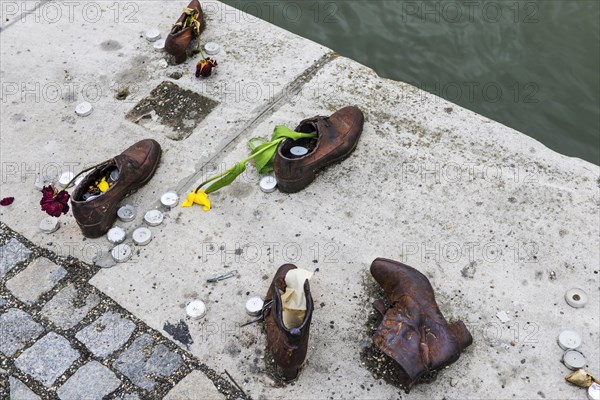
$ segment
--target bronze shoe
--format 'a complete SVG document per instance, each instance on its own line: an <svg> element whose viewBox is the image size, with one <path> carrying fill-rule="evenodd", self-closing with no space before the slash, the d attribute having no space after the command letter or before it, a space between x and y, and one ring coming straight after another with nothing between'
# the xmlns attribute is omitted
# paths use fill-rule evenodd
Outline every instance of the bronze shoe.
<svg viewBox="0 0 600 400"><path fill-rule="evenodd" d="M277 271L265 298L265 305L272 300L271 308L265 310L264 314L267 339L267 346L270 350L277 366L279 375L285 380L292 380L296 378L307 354L310 326L314 307L308 279L304 284L304 293L306 297L306 312L302 323L297 327L289 329L284 324L282 312L283 308L280 290L285 292L286 286L285 277L290 270L298 268L292 264L284 264Z"/></svg>
<svg viewBox="0 0 600 400"><path fill-rule="evenodd" d="M420 378L429 373L440 369L457 361L461 352L472 343L472 337L462 320L449 325L437 306L432 286L426 277L415 269L395 261L379 258L371 264L371 274L383 289L390 305L387 310L380 299L374 303L375 308L382 313L383 319L373 337L375 345L399 364L401 371L399 378L407 393Z"/></svg>
<svg viewBox="0 0 600 400"><path fill-rule="evenodd" d="M161 147L157 141L150 139L146 139L136 143L112 159L108 160L100 166L91 171L75 189L71 199L73 214L84 235L90 238L96 238L106 233L113 224L117 216L118 205L121 200L147 183L153 176L158 166L161 154ZM92 199L85 201L84 196L90 187L110 170L118 170L118 178L115 182L107 191Z"/></svg>
<svg viewBox="0 0 600 400"><path fill-rule="evenodd" d="M308 133L316 132L318 136L316 139L302 139L295 141L287 139L280 145L275 156L274 169L280 191L287 193L292 193L300 191L310 184L315 178L316 172L330 164L343 160L355 149L362 131L364 123L364 115L357 106L349 106L341 109L328 117L318 116L301 121L295 130L299 132ZM294 146L301 146L307 148L310 152L300 157L294 156L290 151Z"/></svg>
<svg viewBox="0 0 600 400"><path fill-rule="evenodd" d="M185 12L180 16L176 23L172 28L165 41L165 51L173 56L176 64L182 64L187 58L187 49L194 38L195 38L205 29L206 25L204 13L198 0L192 0L187 7L197 12L197 20L200 24L199 27L191 26L183 28L183 24L188 16Z"/></svg>

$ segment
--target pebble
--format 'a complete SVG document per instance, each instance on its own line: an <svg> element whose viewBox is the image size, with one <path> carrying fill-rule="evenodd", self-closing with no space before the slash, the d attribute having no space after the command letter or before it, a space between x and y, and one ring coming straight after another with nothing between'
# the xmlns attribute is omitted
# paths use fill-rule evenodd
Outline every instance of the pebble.
<svg viewBox="0 0 600 400"><path fill-rule="evenodd" d="M163 215L159 210L150 210L144 215L144 219L147 224L151 226L156 226L160 225L163 221L164 216Z"/></svg>
<svg viewBox="0 0 600 400"><path fill-rule="evenodd" d="M52 217L45 217L40 223L40 230L45 233L49 234L54 232L58 230L60 228L60 224L58 218Z"/></svg>
<svg viewBox="0 0 600 400"><path fill-rule="evenodd" d="M79 104L78 104L75 109L75 113L79 116L84 117L89 115L92 113L93 109L92 105L88 102L83 102Z"/></svg>
<svg viewBox="0 0 600 400"><path fill-rule="evenodd" d="M496 314L496 315L500 320L502 323L506 323L510 321L512 319L510 319L505 311L501 311Z"/></svg>

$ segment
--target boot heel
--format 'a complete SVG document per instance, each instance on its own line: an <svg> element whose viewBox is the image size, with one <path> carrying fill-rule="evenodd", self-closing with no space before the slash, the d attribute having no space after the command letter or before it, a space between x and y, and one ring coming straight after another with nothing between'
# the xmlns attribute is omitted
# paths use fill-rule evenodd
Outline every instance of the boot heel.
<svg viewBox="0 0 600 400"><path fill-rule="evenodd" d="M285 369L278 366L277 368L277 372L283 380L287 381L291 381L295 380L298 376L299 370L299 368L291 368Z"/></svg>

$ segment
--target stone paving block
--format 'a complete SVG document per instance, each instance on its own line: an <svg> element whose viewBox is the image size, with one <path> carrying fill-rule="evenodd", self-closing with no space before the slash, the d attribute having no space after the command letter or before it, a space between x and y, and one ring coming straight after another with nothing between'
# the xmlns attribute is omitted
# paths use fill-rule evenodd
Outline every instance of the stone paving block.
<svg viewBox="0 0 600 400"><path fill-rule="evenodd" d="M54 296L42 309L42 314L49 319L55 324L62 329L70 329L82 320L95 306L99 304L100 300L99 296L94 293L90 293L84 298L79 299L77 290L73 284L70 284ZM81 300L81 304L77 303Z"/></svg>
<svg viewBox="0 0 600 400"><path fill-rule="evenodd" d="M128 394L124 394L121 398L121 400L140 400L140 398L138 394L136 393L126 393Z"/></svg>
<svg viewBox="0 0 600 400"><path fill-rule="evenodd" d="M31 254L31 250L30 250L24 245L16 239L11 238L6 244L0 247L0 279L2 278L13 268L20 262L27 260Z"/></svg>
<svg viewBox="0 0 600 400"><path fill-rule="evenodd" d="M58 389L57 393L59 398L63 400L81 400L79 399L92 400L101 399L108 395L119 387L121 382L112 371L97 361L91 361L80 368Z"/></svg>
<svg viewBox="0 0 600 400"><path fill-rule="evenodd" d="M164 398L164 400L189 400L197 398L200 396L205 400L222 400L227 397L218 391L213 383L205 374L200 371L193 371L182 379Z"/></svg>
<svg viewBox="0 0 600 400"><path fill-rule="evenodd" d="M7 302L5 298L4 297L0 297L0 307L3 307L6 303Z"/></svg>
<svg viewBox="0 0 600 400"><path fill-rule="evenodd" d="M28 387L22 382L16 378L11 376L9 379L10 389L10 400L37 400L41 398L37 395Z"/></svg>
<svg viewBox="0 0 600 400"><path fill-rule="evenodd" d="M40 257L35 260L26 268L7 282L7 288L18 298L26 304L30 305L37 301L40 297L51 289L66 276L67 272L65 269L46 258Z"/></svg>
<svg viewBox="0 0 600 400"><path fill-rule="evenodd" d="M71 347L69 341L65 338L53 332L50 332L32 346L26 350L16 359L15 364L20 370L43 383L46 387L50 387L72 364L79 356L79 352Z"/></svg>
<svg viewBox="0 0 600 400"><path fill-rule="evenodd" d="M110 355L128 341L135 328L135 324L131 320L124 318L119 314L112 312L106 312L94 322L77 333L76 338L80 341L85 344L88 349L95 355L99 357L104 358Z"/></svg>
<svg viewBox="0 0 600 400"><path fill-rule="evenodd" d="M121 354L119 358L114 362L113 366L127 377L136 385L144 389L150 390L154 388L156 382L152 375L159 377L166 377L172 374L182 365L183 361L180 355L171 351L165 346L161 344L154 348L154 341L149 335L145 334L135 340L129 348Z"/></svg>
<svg viewBox="0 0 600 400"><path fill-rule="evenodd" d="M36 338L43 333L44 330L42 326L34 321L30 315L16 308L12 308L0 316L0 351L6 356L11 357L29 341Z"/></svg>

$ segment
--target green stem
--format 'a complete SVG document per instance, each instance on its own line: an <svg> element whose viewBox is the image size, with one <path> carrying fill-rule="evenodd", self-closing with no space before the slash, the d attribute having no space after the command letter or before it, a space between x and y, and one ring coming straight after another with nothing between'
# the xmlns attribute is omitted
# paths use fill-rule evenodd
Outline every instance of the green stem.
<svg viewBox="0 0 600 400"><path fill-rule="evenodd" d="M244 164L251 160L260 154L271 148L276 145L278 145L286 138L279 138L269 144L259 151L250 155L250 156L241 161L236 164ZM212 177L209 179L203 182L196 188L195 193L203 187L203 186L226 175L232 171L236 168L235 164L233 167L227 170L222 173Z"/></svg>

